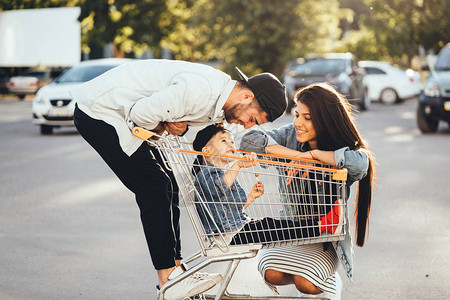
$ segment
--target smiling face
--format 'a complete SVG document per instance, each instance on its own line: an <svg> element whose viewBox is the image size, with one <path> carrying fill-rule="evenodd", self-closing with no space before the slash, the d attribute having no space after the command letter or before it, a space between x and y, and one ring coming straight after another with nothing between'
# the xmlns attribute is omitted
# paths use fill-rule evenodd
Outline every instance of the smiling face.
<svg viewBox="0 0 450 300"><path fill-rule="evenodd" d="M212 154L224 155L231 156L235 155L236 151L236 147L232 135L228 132L218 132L211 138L202 150L202 152ZM225 158L214 158L214 160L220 159L223 163L227 163L229 159Z"/></svg>
<svg viewBox="0 0 450 300"><path fill-rule="evenodd" d="M317 134L312 122L309 108L304 104L298 101L297 103L297 107L295 111L295 115L294 124L297 134L297 140L302 143L308 142L312 150L317 148Z"/></svg>
<svg viewBox="0 0 450 300"><path fill-rule="evenodd" d="M238 124L242 125L246 129L250 128L255 125L260 125L269 122L268 120L267 113L260 108L256 100L249 103L238 103L228 109L224 110L225 116L226 121L231 124L232 123Z"/></svg>

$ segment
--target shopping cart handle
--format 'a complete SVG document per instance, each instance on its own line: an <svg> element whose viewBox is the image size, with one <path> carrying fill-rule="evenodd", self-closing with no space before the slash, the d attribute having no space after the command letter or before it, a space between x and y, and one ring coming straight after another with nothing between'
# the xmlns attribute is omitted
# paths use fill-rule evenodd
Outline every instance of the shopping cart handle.
<svg viewBox="0 0 450 300"><path fill-rule="evenodd" d="M132 134L137 137L145 141L152 137L152 136L157 135L157 134L151 131L138 127L134 127L132 130Z"/></svg>

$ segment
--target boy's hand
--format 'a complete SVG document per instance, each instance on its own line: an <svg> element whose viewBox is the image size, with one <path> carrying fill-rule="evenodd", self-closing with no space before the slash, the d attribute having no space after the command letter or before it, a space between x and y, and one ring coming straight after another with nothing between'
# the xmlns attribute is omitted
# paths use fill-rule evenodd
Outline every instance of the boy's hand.
<svg viewBox="0 0 450 300"><path fill-rule="evenodd" d="M258 163L256 161L256 153L252 152L249 154L244 156L244 159L246 160L239 160L237 163L240 169L241 168L247 168L249 167L258 165Z"/></svg>
<svg viewBox="0 0 450 300"><path fill-rule="evenodd" d="M264 187L262 183L263 182L258 181L253 187L251 191L247 196L247 201L245 205L244 206L244 210L252 203L256 200L255 199L263 195L264 191Z"/></svg>
<svg viewBox="0 0 450 300"><path fill-rule="evenodd" d="M187 121L183 121L181 122L164 122L164 127L166 131L170 134L175 135L180 135L184 133L186 131L188 122Z"/></svg>
<svg viewBox="0 0 450 300"><path fill-rule="evenodd" d="M264 194L264 186L262 182L258 181L253 187L251 192L254 199L258 198Z"/></svg>

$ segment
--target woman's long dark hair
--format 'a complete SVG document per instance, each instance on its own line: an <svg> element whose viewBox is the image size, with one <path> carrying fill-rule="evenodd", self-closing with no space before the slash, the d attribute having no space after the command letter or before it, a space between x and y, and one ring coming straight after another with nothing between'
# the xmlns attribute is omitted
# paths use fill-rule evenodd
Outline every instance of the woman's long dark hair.
<svg viewBox="0 0 450 300"><path fill-rule="evenodd" d="M343 147L348 147L353 150L362 149L366 152L369 158L369 165L367 175L359 181L357 199L355 212L356 218L356 234L357 232L356 244L362 247L364 244L369 218L372 196L372 182L375 174L374 165L374 157L368 149L367 145L360 135L354 123L353 114L353 109L345 97L329 85L325 83L316 83L308 86L298 91L295 96L295 102L304 104L309 108L311 119L317 135L318 149L328 151L334 151Z"/></svg>

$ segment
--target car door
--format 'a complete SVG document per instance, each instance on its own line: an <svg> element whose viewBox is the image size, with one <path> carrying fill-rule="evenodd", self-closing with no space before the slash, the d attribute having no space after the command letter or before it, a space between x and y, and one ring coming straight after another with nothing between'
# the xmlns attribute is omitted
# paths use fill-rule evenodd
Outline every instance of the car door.
<svg viewBox="0 0 450 300"><path fill-rule="evenodd" d="M366 73L365 77L365 81L368 88L368 90L369 96L371 100L378 100L380 96L381 91L385 88L388 82L388 77L385 71L377 67L371 66L368 66L364 67Z"/></svg>

